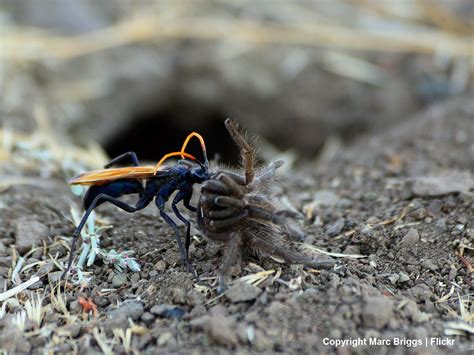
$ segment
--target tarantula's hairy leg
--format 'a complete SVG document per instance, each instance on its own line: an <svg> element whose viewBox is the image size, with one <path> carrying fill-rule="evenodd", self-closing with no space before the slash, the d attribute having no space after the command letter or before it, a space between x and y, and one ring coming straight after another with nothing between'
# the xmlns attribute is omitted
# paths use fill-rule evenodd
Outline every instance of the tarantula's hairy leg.
<svg viewBox="0 0 474 355"><path fill-rule="evenodd" d="M237 173L230 171L222 171L221 174L224 174L228 176L232 179L240 186L245 186L246 184L246 180L245 176L243 176Z"/></svg>
<svg viewBox="0 0 474 355"><path fill-rule="evenodd" d="M216 198L220 197L222 195L219 195L207 193L208 194L202 195L200 201L203 206L212 207L214 207Z"/></svg>
<svg viewBox="0 0 474 355"><path fill-rule="evenodd" d="M203 191L217 194L221 195L225 195L229 196L230 194L230 189L225 184L220 181L216 180L212 179L214 180L209 180L203 183L201 189Z"/></svg>
<svg viewBox="0 0 474 355"><path fill-rule="evenodd" d="M234 180L229 176L226 174L222 173L217 176L218 180L222 182L225 187L229 190L232 196L240 198L244 195L244 191L242 191L242 187Z"/></svg>
<svg viewBox="0 0 474 355"><path fill-rule="evenodd" d="M224 255L223 264L222 262L219 278L219 285L217 290L218 294L224 293L227 288L227 286L225 282L225 278L227 275L231 266L236 264L236 263L240 257L241 249L241 245L242 241L240 233L230 233L229 236L227 232L228 237L228 244Z"/></svg>
<svg viewBox="0 0 474 355"><path fill-rule="evenodd" d="M227 218L216 220L211 220L210 223L211 227L219 229L232 226L244 219L248 217L248 212L245 210L237 214L231 216Z"/></svg>
<svg viewBox="0 0 474 355"><path fill-rule="evenodd" d="M276 170L282 166L283 166L284 162L283 160L277 160L261 170L257 176L256 176L252 185L258 185L266 182L271 181L271 180L275 174Z"/></svg>
<svg viewBox="0 0 474 355"><path fill-rule="evenodd" d="M229 217L238 213L238 210L234 208L229 208L231 207L220 210L211 210L208 212L208 216L212 219L221 219Z"/></svg>
<svg viewBox="0 0 474 355"><path fill-rule="evenodd" d="M228 207L243 208L246 206L246 202L242 200L230 197L224 196L218 196L214 198L214 204L220 207Z"/></svg>
<svg viewBox="0 0 474 355"><path fill-rule="evenodd" d="M243 135L238 129L237 124L232 120L228 118L225 122L226 128L236 144L240 147L243 160L243 164L245 172L245 185L249 184L253 181L255 174L254 168L255 160L255 151Z"/></svg>
<svg viewBox="0 0 474 355"><path fill-rule="evenodd" d="M293 211L283 210L274 212L254 206L250 205L247 209L250 218L255 219L259 219L271 222L277 224L285 224L287 217L293 217L294 215Z"/></svg>
<svg viewBox="0 0 474 355"><path fill-rule="evenodd" d="M249 239L250 249L262 251L271 255L275 255L280 257L290 264L301 264L316 268L332 268L337 262L333 260L323 260L315 259L300 252L302 251L292 250L289 246L295 247L295 243L287 244L283 244L272 235L267 233L258 237Z"/></svg>

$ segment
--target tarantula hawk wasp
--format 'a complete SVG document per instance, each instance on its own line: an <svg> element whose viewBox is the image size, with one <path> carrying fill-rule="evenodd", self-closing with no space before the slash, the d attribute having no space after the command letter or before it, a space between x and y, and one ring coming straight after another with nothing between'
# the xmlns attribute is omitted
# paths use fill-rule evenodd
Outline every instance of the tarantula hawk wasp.
<svg viewBox="0 0 474 355"><path fill-rule="evenodd" d="M133 213L143 209L154 199L161 216L174 230L179 249L182 262L198 281L200 279L189 262L188 256L190 241L190 222L182 215L177 207L178 203L183 202L184 207L193 212L197 211L196 207L191 206L190 202L193 192L193 186L209 179L209 164L204 139L200 134L193 132L187 136L180 151L166 154L155 166L140 166L135 152L127 152L113 159L100 170L87 172L76 177L70 181L70 185L83 185L90 186L84 197L84 207L86 211L80 222L74 231L68 264L61 277L65 277L70 269L72 264L76 248L77 240L91 212L102 203L108 202L129 213ZM178 226L165 211L165 204L176 190L177 193L171 203L171 207L176 217L185 224L187 228L184 247L181 239ZM193 137L197 138L200 142L205 162L200 161L192 155L185 152L186 146ZM135 205L130 205L119 199L122 195L138 194L139 198ZM163 164L168 158L179 155L182 159L170 167L164 167ZM111 168L114 164L128 161L132 163L133 167ZM192 160L198 164L192 164Z"/></svg>

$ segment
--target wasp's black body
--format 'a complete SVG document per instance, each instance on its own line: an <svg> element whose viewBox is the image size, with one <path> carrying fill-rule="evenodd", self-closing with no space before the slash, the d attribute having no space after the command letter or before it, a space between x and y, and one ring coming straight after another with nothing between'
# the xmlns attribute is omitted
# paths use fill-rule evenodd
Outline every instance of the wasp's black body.
<svg viewBox="0 0 474 355"><path fill-rule="evenodd" d="M184 206L192 212L196 212L196 208L191 206L190 202L193 192L193 185L209 179L208 165L201 164L197 165L185 160L180 160L176 165L160 170L145 179L135 179L131 178L117 179L107 183L93 185L89 188L84 197L84 207L86 212L74 232L69 261L62 277L66 275L71 266L78 237L90 214L95 208L104 202L108 202L127 212L132 213L144 209L154 200L162 218L174 229L182 260L185 266L197 277L197 275L188 260L188 253L190 241L190 223L179 211L176 205L182 201ZM171 203L171 207L176 217L186 225L187 229L184 247L180 237L179 228L165 211L165 204L176 190L177 193ZM114 159L105 166L106 169L117 163L130 159L135 167L140 165L135 153L128 152ZM135 205L130 205L118 198L128 194L138 194L139 198Z"/></svg>

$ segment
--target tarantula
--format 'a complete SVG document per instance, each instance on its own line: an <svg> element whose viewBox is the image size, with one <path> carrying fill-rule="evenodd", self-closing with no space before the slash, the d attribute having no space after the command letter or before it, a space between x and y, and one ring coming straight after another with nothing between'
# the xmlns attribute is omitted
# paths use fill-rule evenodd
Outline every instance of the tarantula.
<svg viewBox="0 0 474 355"><path fill-rule="evenodd" d="M280 209L277 201L271 192L275 171L284 163L279 160L256 172L255 166L256 154L254 149L232 120L226 119L225 125L232 138L241 150L244 171L243 175L234 172L220 170L216 172L206 181L201 185L201 194L198 205L198 225L205 236L213 240L226 243L227 247L219 276L219 292L226 290L225 279L230 267L236 262L241 252L247 252L254 255L275 256L283 258L287 263L302 264L314 267L330 267L336 263L331 260L321 260L315 259L313 254L303 248L304 244L298 243L290 239L291 230L288 218L295 218L300 217L298 213L285 209Z"/></svg>

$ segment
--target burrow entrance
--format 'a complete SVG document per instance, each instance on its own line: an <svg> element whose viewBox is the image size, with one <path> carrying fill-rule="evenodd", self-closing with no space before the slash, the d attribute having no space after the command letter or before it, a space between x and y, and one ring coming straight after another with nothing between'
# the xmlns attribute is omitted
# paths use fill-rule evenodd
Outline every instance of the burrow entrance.
<svg viewBox="0 0 474 355"><path fill-rule="evenodd" d="M179 150L186 136L193 130L199 133L205 138L209 160L216 158L222 163L236 165L239 161L239 154L238 149L231 139L224 125L226 115L216 111L207 111L206 116L197 118L191 114L185 114L176 109L170 108L165 109L160 108L155 110L149 109L138 113L129 120L130 124L112 139L105 143L105 150L111 158L128 151L134 151L141 161L157 162L165 153ZM196 156L198 159L202 159L201 148L197 140L190 144L187 152Z"/></svg>

